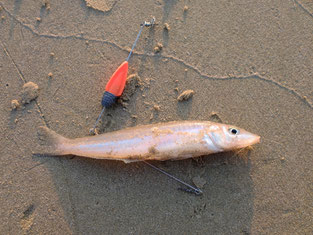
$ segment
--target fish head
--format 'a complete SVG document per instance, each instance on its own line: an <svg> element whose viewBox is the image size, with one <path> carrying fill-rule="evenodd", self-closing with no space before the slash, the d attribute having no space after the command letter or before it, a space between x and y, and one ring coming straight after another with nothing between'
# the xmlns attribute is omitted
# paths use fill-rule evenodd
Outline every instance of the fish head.
<svg viewBox="0 0 313 235"><path fill-rule="evenodd" d="M257 135L249 132L241 128L236 127L231 125L221 124L217 124L210 133L210 138L212 142L215 146L217 148L221 151L226 151L236 149L243 148L256 144L260 142L260 136Z"/></svg>

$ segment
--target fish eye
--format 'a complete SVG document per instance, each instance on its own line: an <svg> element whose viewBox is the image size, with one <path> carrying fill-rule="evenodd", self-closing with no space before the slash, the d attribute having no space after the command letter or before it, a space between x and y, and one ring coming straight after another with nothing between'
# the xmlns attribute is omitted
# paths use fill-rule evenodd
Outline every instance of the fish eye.
<svg viewBox="0 0 313 235"><path fill-rule="evenodd" d="M229 128L229 132L234 135L235 135L239 134L239 130L234 128Z"/></svg>

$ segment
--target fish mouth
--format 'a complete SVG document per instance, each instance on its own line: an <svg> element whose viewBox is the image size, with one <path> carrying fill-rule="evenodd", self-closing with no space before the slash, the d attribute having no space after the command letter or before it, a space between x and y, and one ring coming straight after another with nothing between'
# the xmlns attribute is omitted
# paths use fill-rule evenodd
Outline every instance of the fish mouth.
<svg viewBox="0 0 313 235"><path fill-rule="evenodd" d="M260 143L260 141L261 137L256 135L255 135L252 141L251 140L251 145L253 145L259 143Z"/></svg>
<svg viewBox="0 0 313 235"><path fill-rule="evenodd" d="M246 140L243 144L239 146L239 148L243 148L254 145L255 144L261 143L260 142L261 137L257 135L253 135L249 137L250 138Z"/></svg>

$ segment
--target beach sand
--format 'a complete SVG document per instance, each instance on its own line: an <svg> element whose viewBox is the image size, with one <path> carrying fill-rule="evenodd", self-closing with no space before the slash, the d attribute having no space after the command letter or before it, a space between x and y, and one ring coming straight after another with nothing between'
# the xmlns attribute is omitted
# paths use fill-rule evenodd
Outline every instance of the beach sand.
<svg viewBox="0 0 313 235"><path fill-rule="evenodd" d="M313 144L313 69L313 6L312 1L253 0L225 1L186 0L124 1L102 1L93 9L93 1L74 0L70 1L0 0L0 23L0 134L0 222L0 234L312 234L313 176L312 148ZM34 155L39 144L37 136L38 126L45 125L65 136L73 138L87 136L102 108L100 102L105 84L115 70L125 59L143 21L148 20L155 15L158 25L144 29L130 62L129 74L138 74L140 82L131 89L131 94L106 111L99 128L101 133L136 125L176 120L218 120L244 128L261 136L261 142L245 155L248 160L240 159L232 152L179 161L156 162L152 163L191 184L194 178L203 183L203 195L197 196L178 190L180 185L144 164L88 159L77 157L51 157ZM31 82L39 87L29 104L21 104L23 84ZM194 90L192 98L179 102L177 97L186 90Z"/></svg>

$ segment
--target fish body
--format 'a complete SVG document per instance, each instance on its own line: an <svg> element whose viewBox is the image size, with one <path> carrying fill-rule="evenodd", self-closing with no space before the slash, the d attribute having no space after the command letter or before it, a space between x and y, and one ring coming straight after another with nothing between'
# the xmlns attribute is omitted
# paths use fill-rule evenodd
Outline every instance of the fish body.
<svg viewBox="0 0 313 235"><path fill-rule="evenodd" d="M127 163L135 161L152 160L178 160L206 155L219 152L242 148L258 143L261 138L240 128L229 125L207 121L176 121L172 122L146 125L133 127L94 136L72 139L68 139L57 134L46 127L40 127L41 134L44 138L46 147L46 152L55 155L74 155L92 158L116 160L121 160Z"/></svg>

